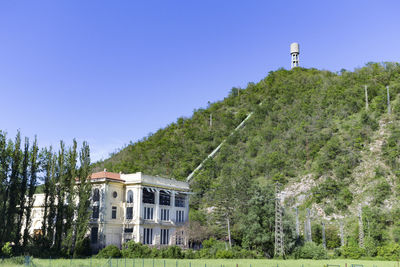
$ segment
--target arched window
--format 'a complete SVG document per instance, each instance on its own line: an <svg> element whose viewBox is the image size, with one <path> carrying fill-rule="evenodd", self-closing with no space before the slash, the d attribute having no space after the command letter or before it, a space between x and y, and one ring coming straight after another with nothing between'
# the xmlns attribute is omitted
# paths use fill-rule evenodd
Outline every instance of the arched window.
<svg viewBox="0 0 400 267"><path fill-rule="evenodd" d="M99 189L97 188L96 187L93 191L93 201L99 201L100 199Z"/></svg>
<svg viewBox="0 0 400 267"><path fill-rule="evenodd" d="M129 190L127 193L127 203L133 203L133 194L132 190Z"/></svg>

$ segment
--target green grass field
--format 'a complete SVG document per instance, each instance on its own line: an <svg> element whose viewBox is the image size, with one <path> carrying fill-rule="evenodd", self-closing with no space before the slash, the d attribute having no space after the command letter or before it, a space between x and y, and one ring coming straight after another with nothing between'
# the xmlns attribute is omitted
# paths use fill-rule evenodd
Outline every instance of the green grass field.
<svg viewBox="0 0 400 267"><path fill-rule="evenodd" d="M239 259L227 260L218 259L214 260L210 259L188 260L158 259L114 259L110 260L104 259L72 259L74 260L64 259L53 260L47 259L37 259L33 258L30 266L43 267L119 267L182 267L267 267L321 267L330 265L334 265L342 267L350 267L400 267L398 262L390 261L373 261L351 260L337 259L339 260L256 260ZM5 261L2 264L0 259L0 266L11 267L24 265L12 264Z"/></svg>

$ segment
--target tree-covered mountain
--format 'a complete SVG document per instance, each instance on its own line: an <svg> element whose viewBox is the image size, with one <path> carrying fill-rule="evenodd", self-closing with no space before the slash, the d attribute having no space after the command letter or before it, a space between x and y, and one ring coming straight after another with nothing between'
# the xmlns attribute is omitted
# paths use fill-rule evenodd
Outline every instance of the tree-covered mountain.
<svg viewBox="0 0 400 267"><path fill-rule="evenodd" d="M266 78L257 83L249 83L246 89L233 88L224 100L210 104L207 108L196 110L190 118L180 118L175 122L138 142L132 143L107 159L95 164L95 168L127 173L139 171L150 174L173 177L182 181L226 138L228 139L214 158L208 160L190 182L194 194L191 200L192 213L191 219L206 227L209 234L225 237L225 222L220 218L228 218L231 224L233 240L244 247L260 249L270 254L271 250L265 249L272 243L273 221L256 219L267 212L258 211L269 204L269 196L273 199L273 183L280 182L283 186L283 195L288 220L292 216L290 207L299 207L302 221L305 208L311 208L314 221L325 220L332 224L326 228L332 238L330 248L337 246L338 220L344 220L347 244L357 237L358 231L356 212L360 204L363 208L365 224L382 230L372 238L375 246L398 241L400 237L400 228L395 219L398 213L400 188L400 149L399 145L400 99L400 63L368 63L367 65L352 72L344 70L336 73L314 69L296 68L289 70L280 69L269 73ZM239 131L229 135L251 111L252 116ZM391 114L388 114L387 95L387 85L390 91ZM371 228L364 227L365 235L371 237ZM312 229L318 237L319 223ZM366 105L365 87L368 94L368 109ZM294 233L287 233L289 239ZM263 232L258 229L271 229Z"/></svg>

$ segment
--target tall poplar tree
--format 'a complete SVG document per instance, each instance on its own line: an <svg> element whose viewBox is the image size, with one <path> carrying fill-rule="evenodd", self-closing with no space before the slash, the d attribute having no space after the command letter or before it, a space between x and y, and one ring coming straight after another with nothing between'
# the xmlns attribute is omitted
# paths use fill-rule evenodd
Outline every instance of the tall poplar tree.
<svg viewBox="0 0 400 267"><path fill-rule="evenodd" d="M29 231L31 224L31 215L34 202L34 195L37 184L37 174L39 166L38 157L38 148L37 139L36 136L30 152L29 178L28 196L28 200L26 209L25 214L25 228L23 238L23 246L25 247L27 244L29 236Z"/></svg>
<svg viewBox="0 0 400 267"><path fill-rule="evenodd" d="M6 215L8 198L9 194L9 178L8 180L9 175L11 159L12 143L7 141L6 133L0 131L0 214ZM6 216L0 216L0 244L6 241L4 236L6 227Z"/></svg>
<svg viewBox="0 0 400 267"><path fill-rule="evenodd" d="M74 228L73 226L76 215L75 212L76 192L75 188L77 176L77 143L74 138L73 145L68 150L66 164L66 173L64 181L65 195L66 200L65 213L64 215L66 219L64 225L63 233L64 237L63 246L67 249L68 255L72 253L74 246L75 237L74 236Z"/></svg>
<svg viewBox="0 0 400 267"><path fill-rule="evenodd" d="M91 172L90 157L90 151L89 146L87 142L83 142L81 150L79 155L80 161L80 167L78 173L78 181L77 185L78 197L79 200L77 208L76 227L75 233L76 233L74 252L74 257L84 256L83 254L87 253L84 246L85 239L88 231L91 214L90 210L91 192L91 182L89 176Z"/></svg>
<svg viewBox="0 0 400 267"><path fill-rule="evenodd" d="M25 137L24 149L22 166L21 175L21 182L19 186L19 206L17 222L16 227L16 232L14 242L18 245L21 238L21 234L22 224L24 217L25 208L26 196L27 187L29 172L28 174L29 160L29 155L30 157L29 148L29 139Z"/></svg>
<svg viewBox="0 0 400 267"><path fill-rule="evenodd" d="M15 236L15 230L14 225L15 227L16 216L18 213L18 202L20 178L20 172L22 156L22 153L20 148L21 144L21 137L20 132L18 132L15 140L12 157L11 167L11 171L9 183L9 193L10 195L7 208L6 217L7 223L6 221L5 229L3 233L3 237L7 236L6 237L11 240L14 240Z"/></svg>
<svg viewBox="0 0 400 267"><path fill-rule="evenodd" d="M48 212L46 219L47 222L46 227L46 239L48 243L47 246L50 247L53 245L55 234L54 236L57 207L55 203L57 195L56 188L56 170L57 156L51 149L47 152L46 161L46 177L48 174L47 187L46 185L47 194L47 198L46 205Z"/></svg>
<svg viewBox="0 0 400 267"><path fill-rule="evenodd" d="M56 169L56 196L57 204L56 211L55 234L55 238L54 245L57 250L60 250L62 241L63 229L64 211L65 207L64 203L65 199L65 145L63 141L60 141L60 149L58 153Z"/></svg>

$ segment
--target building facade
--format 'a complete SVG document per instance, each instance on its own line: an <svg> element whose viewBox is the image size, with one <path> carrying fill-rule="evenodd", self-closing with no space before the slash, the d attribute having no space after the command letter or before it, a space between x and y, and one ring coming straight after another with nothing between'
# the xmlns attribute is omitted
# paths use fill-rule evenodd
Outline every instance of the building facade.
<svg viewBox="0 0 400 267"><path fill-rule="evenodd" d="M140 243L158 247L171 245L188 246L183 225L188 221L189 209L189 199L190 191L188 183L171 179L146 175L140 172L131 174L112 173L105 171L94 173L90 176L92 184L92 214L90 222L90 237L93 251L97 251L111 244L121 247L126 242L133 240ZM44 206L44 194L37 194L35 198L31 234L36 234L41 230Z"/></svg>

